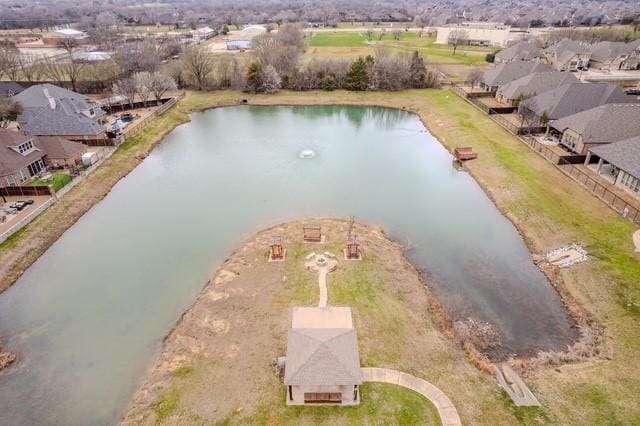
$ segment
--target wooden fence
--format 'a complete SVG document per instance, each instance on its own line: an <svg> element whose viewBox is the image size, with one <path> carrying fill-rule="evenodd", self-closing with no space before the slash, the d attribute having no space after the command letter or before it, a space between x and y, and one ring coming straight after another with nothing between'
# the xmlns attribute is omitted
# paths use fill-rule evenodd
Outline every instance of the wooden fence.
<svg viewBox="0 0 640 426"><path fill-rule="evenodd" d="M0 194L7 196L41 196L43 195L48 196L52 196L54 193L50 186L46 186L12 186L0 188Z"/></svg>
<svg viewBox="0 0 640 426"><path fill-rule="evenodd" d="M635 205L629 203L608 188L591 177L584 171L573 164L570 164L574 161L561 156L548 147L536 140L530 135L522 135L523 129L533 132L534 128L521 128L497 114L491 114L490 117L535 152L552 163L563 173L573 180L581 185L588 190L613 210L619 213L624 217L636 224L640 225L640 210L638 207L640 201ZM479 107L475 102L456 91L452 85L451 90L465 99L472 105ZM546 127L543 127L541 131L545 131Z"/></svg>
<svg viewBox="0 0 640 426"><path fill-rule="evenodd" d="M183 92L172 98L163 104L150 115L141 121L127 128L125 134L125 140L135 136L139 133L152 121L157 117L163 114L185 96L185 92Z"/></svg>

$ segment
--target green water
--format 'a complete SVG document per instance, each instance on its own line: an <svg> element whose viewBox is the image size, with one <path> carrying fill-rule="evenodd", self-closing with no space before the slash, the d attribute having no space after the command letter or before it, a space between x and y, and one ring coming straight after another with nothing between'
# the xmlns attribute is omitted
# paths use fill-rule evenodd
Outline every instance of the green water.
<svg viewBox="0 0 640 426"><path fill-rule="evenodd" d="M179 127L140 166L114 187L113 191L78 222L31 267L14 287L0 296L0 335L6 336L8 349L19 352L19 363L0 375L0 424L111 424L117 421L167 331L195 299L205 282L233 248L258 229L290 219L315 216L355 217L360 221L383 226L395 239L411 242L410 256L454 318L473 316L495 324L502 334L504 349L493 356L535 353L537 349L564 348L576 335L556 293L533 263L521 237L511 223L504 218L469 174L454 169L451 157L414 116L397 110L350 107L233 107L195 114L192 123ZM315 158L301 159L298 154L307 148L316 152Z"/></svg>

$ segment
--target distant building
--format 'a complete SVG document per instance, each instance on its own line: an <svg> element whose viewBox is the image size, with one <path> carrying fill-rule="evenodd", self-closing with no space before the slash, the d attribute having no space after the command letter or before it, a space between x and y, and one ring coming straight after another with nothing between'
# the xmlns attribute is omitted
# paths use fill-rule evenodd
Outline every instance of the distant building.
<svg viewBox="0 0 640 426"><path fill-rule="evenodd" d="M14 97L23 106L23 112L17 120L23 130L32 135L43 136L63 136L71 140L81 141L106 139L107 137L102 120L105 113L101 108L90 103L86 97L66 89L50 84L41 84L30 87Z"/></svg>
<svg viewBox="0 0 640 426"><path fill-rule="evenodd" d="M554 68L560 71L576 71L588 67L589 62L591 55L590 46L570 39L563 39L563 40L551 46L544 51L546 57L549 63L553 65Z"/></svg>
<svg viewBox="0 0 640 426"><path fill-rule="evenodd" d="M207 26L204 27L191 31L193 38L199 41L207 40L213 37L217 34L217 32L211 28Z"/></svg>
<svg viewBox="0 0 640 426"><path fill-rule="evenodd" d="M249 40L231 40L226 42L227 48L227 50L249 50L251 47L251 41Z"/></svg>
<svg viewBox="0 0 640 426"><path fill-rule="evenodd" d="M545 58L541 48L538 47L535 43L526 41L521 41L495 54L495 63L499 64L514 61L522 61L535 60Z"/></svg>
<svg viewBox="0 0 640 426"><path fill-rule="evenodd" d="M88 39L88 35L84 32L69 28L61 28L63 29L58 29L50 33L45 34L42 38L43 44L50 46L55 46L61 42L62 40L69 39L77 41L79 43L83 42Z"/></svg>
<svg viewBox="0 0 640 426"><path fill-rule="evenodd" d="M640 40L636 40L628 43L620 42L614 42L606 41L597 43L591 46L591 53L589 61L589 67L597 69L608 70L636 70L640 69Z"/></svg>
<svg viewBox="0 0 640 426"><path fill-rule="evenodd" d="M345 406L358 405L360 401L360 387L362 380L357 335L352 322L351 309L347 307L298 307L293 309L292 324L288 338L284 381L286 388L287 405L334 405Z"/></svg>
<svg viewBox="0 0 640 426"><path fill-rule="evenodd" d="M96 51L90 52L73 52L73 58L80 61L89 62L96 62L109 60L112 58L112 54L110 52Z"/></svg>
<svg viewBox="0 0 640 426"><path fill-rule="evenodd" d="M492 23L484 22L480 23L476 22L466 22L461 24L438 27L435 44L449 44L449 37L452 32L457 30L465 32L467 36L463 44L473 46L502 47L506 47L512 41L520 40L529 33L527 31L496 23Z"/></svg>

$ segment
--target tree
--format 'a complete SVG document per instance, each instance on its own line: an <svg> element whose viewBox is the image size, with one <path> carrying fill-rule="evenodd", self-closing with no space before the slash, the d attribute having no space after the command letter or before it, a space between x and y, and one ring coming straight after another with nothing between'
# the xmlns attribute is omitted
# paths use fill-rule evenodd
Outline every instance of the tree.
<svg viewBox="0 0 640 426"><path fill-rule="evenodd" d="M448 39L448 44L453 45L453 55L455 55L458 46L467 42L469 38L469 33L465 30L459 29L455 29L449 32Z"/></svg>
<svg viewBox="0 0 640 426"><path fill-rule="evenodd" d="M199 90L205 89L208 85L209 81L209 77L213 70L215 65L215 62L213 57L205 46L199 46L201 47L190 48L185 54L183 58L183 64L186 71L194 80Z"/></svg>
<svg viewBox="0 0 640 426"><path fill-rule="evenodd" d="M136 72L140 72L144 71L153 72L157 70L160 64L159 55L154 42L146 41L127 44L118 49L114 58L120 67L123 74L127 76Z"/></svg>
<svg viewBox="0 0 640 426"><path fill-rule="evenodd" d="M276 93L280 89L281 85L281 79L274 67L269 64L264 70L262 74L262 80L261 91L268 93Z"/></svg>
<svg viewBox="0 0 640 426"><path fill-rule="evenodd" d="M16 46L13 42L0 40L0 79L4 74L11 80L13 81L17 80L19 69L18 63L19 63L20 54Z"/></svg>
<svg viewBox="0 0 640 426"><path fill-rule="evenodd" d="M474 69L469 72L467 79L471 84L472 88L472 90L475 86L480 84L484 75L484 71L480 69Z"/></svg>
<svg viewBox="0 0 640 426"><path fill-rule="evenodd" d="M409 65L409 87L414 88L422 88L426 87L427 79L427 70L425 65L424 60L417 51L414 51L411 57Z"/></svg>
<svg viewBox="0 0 640 426"><path fill-rule="evenodd" d="M135 97L138 92L138 88L136 82L134 78L130 76L122 78L113 83L112 92L117 95L123 96L128 102L131 108L133 108L135 100Z"/></svg>
<svg viewBox="0 0 640 426"><path fill-rule="evenodd" d="M171 77L159 72L155 72L151 74L149 82L147 86L155 98L158 106L164 94L168 91L178 89L175 80Z"/></svg>
<svg viewBox="0 0 640 426"><path fill-rule="evenodd" d="M151 73L145 71L136 73L132 76L134 82L136 86L136 91L139 97L142 102L145 108L148 100L152 93L150 88L150 84L152 77Z"/></svg>
<svg viewBox="0 0 640 426"><path fill-rule="evenodd" d="M255 93L259 92L262 86L262 70L263 68L261 62L253 62L249 67L247 72L246 83L246 90L249 92Z"/></svg>
<svg viewBox="0 0 640 426"><path fill-rule="evenodd" d="M16 101L12 98L0 95L0 127L5 128L9 122L17 120L17 118L23 111L21 104Z"/></svg>
<svg viewBox="0 0 640 426"><path fill-rule="evenodd" d="M368 84L369 78L367 68L367 63L364 58L360 57L352 63L346 76L345 87L347 90L356 91L364 91L368 88Z"/></svg>

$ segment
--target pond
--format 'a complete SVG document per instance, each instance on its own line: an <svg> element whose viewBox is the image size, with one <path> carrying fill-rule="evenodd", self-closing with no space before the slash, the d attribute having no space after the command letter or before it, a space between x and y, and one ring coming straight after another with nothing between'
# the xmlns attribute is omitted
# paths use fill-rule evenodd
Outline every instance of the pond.
<svg viewBox="0 0 640 426"><path fill-rule="evenodd" d="M176 129L141 165L115 186L112 192L74 225L0 299L0 335L7 336L6 347L21 354L18 364L0 376L0 424L112 424L118 419L167 332L229 253L255 230L295 218L326 216L346 218L352 215L359 221L383 226L393 238L410 243L410 258L425 275L428 283L454 318L474 317L494 324L501 333L504 349L492 355L533 354L539 349L563 349L577 336L556 292L534 264L521 236L468 174L453 167L451 156L414 115L391 109L350 107L252 107L242 106L194 114L192 122Z"/></svg>

